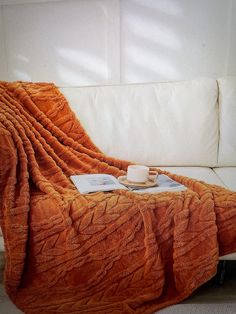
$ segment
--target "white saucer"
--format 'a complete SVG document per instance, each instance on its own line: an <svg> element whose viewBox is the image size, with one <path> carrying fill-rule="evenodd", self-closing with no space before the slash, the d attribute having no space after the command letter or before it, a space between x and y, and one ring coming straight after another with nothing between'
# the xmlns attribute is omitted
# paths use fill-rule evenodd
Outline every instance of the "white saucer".
<svg viewBox="0 0 236 314"><path fill-rule="evenodd" d="M119 178L118 176L118 181L122 184L128 187L137 187L144 188L156 186L158 185L158 183L157 179L154 181L153 181L149 179L148 181L141 183L139 183L128 181L126 176L120 176Z"/></svg>

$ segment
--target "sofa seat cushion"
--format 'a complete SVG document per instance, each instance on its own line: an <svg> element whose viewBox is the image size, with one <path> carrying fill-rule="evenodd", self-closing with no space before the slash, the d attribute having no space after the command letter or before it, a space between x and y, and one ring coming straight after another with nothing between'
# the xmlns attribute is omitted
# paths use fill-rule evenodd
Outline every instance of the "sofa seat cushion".
<svg viewBox="0 0 236 314"><path fill-rule="evenodd" d="M223 256L220 257L220 260L234 260L235 262L236 258L236 253L231 253L233 254L230 254Z"/></svg>
<svg viewBox="0 0 236 314"><path fill-rule="evenodd" d="M2 235L0 234L0 252L3 252L5 250L4 247L4 240ZM0 228L0 232L1 234L1 226Z"/></svg>
<svg viewBox="0 0 236 314"><path fill-rule="evenodd" d="M206 167L159 167L160 169L168 171L172 173L181 175L185 176L202 181L203 181L210 184L218 185L224 187L226 187L223 182L220 178L213 170L213 169Z"/></svg>
<svg viewBox="0 0 236 314"><path fill-rule="evenodd" d="M4 236L0 235L0 269L1 271L4 267L5 263L5 259L4 252L5 250L3 237Z"/></svg>
<svg viewBox="0 0 236 314"><path fill-rule="evenodd" d="M214 168L214 171L226 186L228 188L233 191L236 191L236 167L220 167L218 168Z"/></svg>

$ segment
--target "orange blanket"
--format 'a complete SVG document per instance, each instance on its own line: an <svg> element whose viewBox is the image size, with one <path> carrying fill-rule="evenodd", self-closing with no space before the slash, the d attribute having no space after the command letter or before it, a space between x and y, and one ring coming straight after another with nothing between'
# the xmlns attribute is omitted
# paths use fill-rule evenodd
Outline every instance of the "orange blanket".
<svg viewBox="0 0 236 314"><path fill-rule="evenodd" d="M219 256L236 251L236 193L187 178L175 175L169 175L189 188L184 192L151 194L137 194L124 190L86 195L79 194L69 179L69 175L83 173L106 173L118 176L124 173L129 163L105 156L91 141L71 111L64 97L53 84L16 82L12 83L0 82L0 216L6 249L5 287L12 301L26 313L151 313L163 307L181 301L215 274Z"/></svg>

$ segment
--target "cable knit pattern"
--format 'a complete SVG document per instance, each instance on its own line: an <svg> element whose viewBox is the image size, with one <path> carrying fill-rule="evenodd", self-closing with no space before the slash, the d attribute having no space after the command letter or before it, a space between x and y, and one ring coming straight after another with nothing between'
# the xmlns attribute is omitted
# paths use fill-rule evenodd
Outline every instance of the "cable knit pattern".
<svg viewBox="0 0 236 314"><path fill-rule="evenodd" d="M9 82L0 82L0 220L6 247L5 287L12 301L25 313L138 313L147 314L184 299L215 274L219 256L236 251L236 193L225 189L181 176L168 174L174 179L185 185L189 188L183 192L151 194L138 194L123 190L82 195L77 191L69 179L71 174L92 173L107 173L116 176L123 175L130 163L104 155L92 142L71 110L65 98L53 84L43 83Z"/></svg>

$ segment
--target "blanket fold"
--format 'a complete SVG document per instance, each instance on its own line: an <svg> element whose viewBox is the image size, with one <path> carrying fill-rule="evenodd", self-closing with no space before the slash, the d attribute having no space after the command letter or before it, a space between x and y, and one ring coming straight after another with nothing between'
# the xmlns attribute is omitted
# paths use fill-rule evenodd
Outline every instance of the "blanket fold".
<svg viewBox="0 0 236 314"><path fill-rule="evenodd" d="M130 162L116 159L105 155L95 146L70 108L65 98L53 84L45 83L13 82L0 82L0 221L5 242L6 260L4 279L6 290L13 302L25 313L151 313L165 306L179 302L212 277L216 272L219 255L223 255L236 251L236 193L223 188L181 176L168 173L170 177L188 187L187 191L152 194L138 194L124 190L81 195L70 181L69 176L73 174L92 173L105 173L117 176L124 174Z"/></svg>

